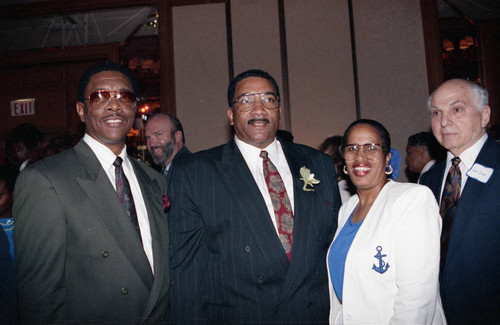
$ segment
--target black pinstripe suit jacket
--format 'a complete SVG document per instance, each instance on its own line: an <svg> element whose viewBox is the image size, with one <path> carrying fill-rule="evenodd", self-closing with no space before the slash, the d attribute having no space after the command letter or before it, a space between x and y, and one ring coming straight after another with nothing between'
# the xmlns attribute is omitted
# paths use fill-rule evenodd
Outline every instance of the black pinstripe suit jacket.
<svg viewBox="0 0 500 325"><path fill-rule="evenodd" d="M225 145L194 154L174 169L169 193L172 203L169 220L171 229L171 257L173 282L172 295L172 317L177 324L257 324L281 323L326 324L328 320L329 304L326 263L326 253L337 226L337 216L340 200L334 166L330 157L306 146L282 142L282 146L293 176L295 215L294 240L292 258L288 261L274 228L262 196L236 144L233 140ZM303 166L307 166L320 182L311 192L303 191L298 169Z"/></svg>

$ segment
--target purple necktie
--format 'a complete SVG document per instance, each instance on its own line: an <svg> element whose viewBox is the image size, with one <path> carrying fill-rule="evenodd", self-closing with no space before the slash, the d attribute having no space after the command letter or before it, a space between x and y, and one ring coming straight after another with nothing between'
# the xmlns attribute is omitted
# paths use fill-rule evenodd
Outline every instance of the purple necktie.
<svg viewBox="0 0 500 325"><path fill-rule="evenodd" d="M446 257L447 250L456 208L460 197L461 187L461 172L459 166L461 159L455 156L452 160L452 165L447 176L445 185L442 196L440 208L440 213L443 219L443 222L441 238L441 269L443 268Z"/></svg>
<svg viewBox="0 0 500 325"><path fill-rule="evenodd" d="M129 182L124 173L122 165L123 161L121 157L117 157L114 163L115 169L116 189L118 196L130 219L140 238L141 238L140 230L133 198L131 191Z"/></svg>
<svg viewBox="0 0 500 325"><path fill-rule="evenodd" d="M279 237L288 259L290 261L291 257L293 237L294 219L290 201L288 196L282 179L276 167L268 157L268 153L265 151L261 151L260 156L263 160L263 168L265 180L271 199L277 224L278 228Z"/></svg>

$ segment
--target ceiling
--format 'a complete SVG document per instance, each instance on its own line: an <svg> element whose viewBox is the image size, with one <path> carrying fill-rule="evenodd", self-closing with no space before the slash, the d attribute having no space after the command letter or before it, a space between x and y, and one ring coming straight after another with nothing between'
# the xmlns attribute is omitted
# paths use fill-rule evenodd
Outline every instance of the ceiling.
<svg viewBox="0 0 500 325"><path fill-rule="evenodd" d="M113 9L67 14L57 14L46 16L39 16L33 15L28 18L12 19L0 19L0 53L8 51L47 48L65 48L93 44L112 43L116 42L121 43L135 36L157 35L157 29L147 24L154 19L157 9L153 6L142 6L117 9ZM500 0L438 0L439 17L444 18L461 17L465 15L474 21L500 19ZM43 2L39 0L0 0L0 11L5 10L7 5L16 5Z"/></svg>
<svg viewBox="0 0 500 325"><path fill-rule="evenodd" d="M61 14L10 20L4 19L0 21L0 52L45 48L64 48L94 44L113 43L121 43L135 36L157 35L157 28L151 26L156 17L157 9L151 6L142 6L140 7L133 7L68 14ZM0 0L2 6L6 1L14 2L13 0ZM24 0L26 2L33 2L33 0ZM17 5L22 0L16 0Z"/></svg>

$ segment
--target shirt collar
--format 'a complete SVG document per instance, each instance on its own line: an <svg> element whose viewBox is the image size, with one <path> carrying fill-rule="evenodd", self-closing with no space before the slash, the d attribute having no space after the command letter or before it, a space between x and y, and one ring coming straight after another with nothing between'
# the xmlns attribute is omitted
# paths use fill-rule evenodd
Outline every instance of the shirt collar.
<svg viewBox="0 0 500 325"><path fill-rule="evenodd" d="M263 149L268 152L268 156L271 160L278 158L280 147L280 143L275 138L273 142L265 148L261 149L247 143L241 140L235 135L235 141L240 151L247 162L247 163L252 165L257 164L262 164L262 158L260 158L260 153Z"/></svg>
<svg viewBox="0 0 500 325"><path fill-rule="evenodd" d="M109 148L102 144L86 133L82 139L87 143L94 153L102 166L107 171L113 164L117 157ZM123 159L125 166L130 167L130 163L127 158L126 149L126 144L120 153L119 156Z"/></svg>
<svg viewBox="0 0 500 325"><path fill-rule="evenodd" d="M486 141L489 135L485 134L473 145L460 154L459 158L460 158L462 164L465 166L466 170L470 169L474 163L481 149ZM447 164L451 164L450 162L453 157L454 159L454 155L449 151L447 153Z"/></svg>

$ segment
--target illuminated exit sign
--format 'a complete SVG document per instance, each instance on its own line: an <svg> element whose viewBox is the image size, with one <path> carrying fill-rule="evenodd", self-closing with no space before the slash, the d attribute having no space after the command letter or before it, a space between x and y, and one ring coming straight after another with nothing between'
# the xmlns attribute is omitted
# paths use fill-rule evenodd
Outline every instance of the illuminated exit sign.
<svg viewBox="0 0 500 325"><path fill-rule="evenodd" d="M26 99L12 100L11 103L11 116L21 116L34 115L35 113L35 98L29 98L31 99Z"/></svg>

